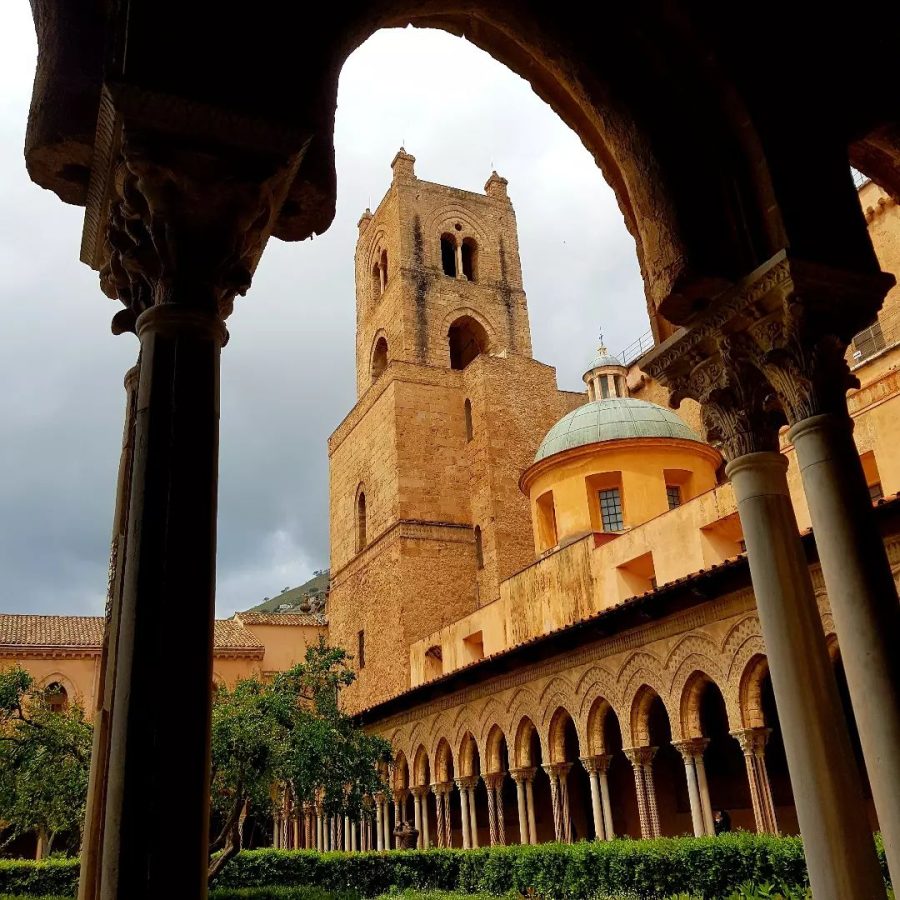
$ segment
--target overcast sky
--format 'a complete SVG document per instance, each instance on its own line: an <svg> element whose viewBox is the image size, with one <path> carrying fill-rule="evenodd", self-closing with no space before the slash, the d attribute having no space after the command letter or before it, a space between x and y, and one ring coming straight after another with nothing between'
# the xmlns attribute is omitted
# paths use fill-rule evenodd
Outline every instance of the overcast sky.
<svg viewBox="0 0 900 900"><path fill-rule="evenodd" d="M337 217L328 232L301 245L270 242L247 297L238 299L229 327L231 339L223 354L217 611L223 617L304 580L328 562L327 437L355 402L353 256L359 215L367 205L374 209L389 185L391 159L402 142L415 157L418 177L480 192L492 167L507 178L519 225L520 248L536 358L557 367L560 388L577 390L601 325L611 350L618 351L649 328L635 252L611 191L579 140L521 79L463 40L440 32L408 29L379 32L351 56L341 74L336 132L338 190ZM0 612L100 614L103 610L113 497L124 406L123 375L137 357L136 337L111 335L109 321L118 307L100 293L96 274L78 261L82 212L29 182L21 155L37 47L26 0L16 0L4 8L0 47L0 307ZM447 103L447 72L452 72L453 103Z"/></svg>

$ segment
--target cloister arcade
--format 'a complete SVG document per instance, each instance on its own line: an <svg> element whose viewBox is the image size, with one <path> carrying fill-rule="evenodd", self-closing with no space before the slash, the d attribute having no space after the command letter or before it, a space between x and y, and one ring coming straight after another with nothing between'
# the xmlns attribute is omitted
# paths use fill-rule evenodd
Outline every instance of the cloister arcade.
<svg viewBox="0 0 900 900"><path fill-rule="evenodd" d="M388 849L397 846L393 831L402 821L415 825L419 846L470 848L503 844L714 834L713 811L727 810L732 828L771 833L797 833L798 823L766 656L761 647L758 619L752 614L734 620L720 644L698 632L682 635L664 655L660 646L644 647L614 661L605 659L501 691L486 690L483 698L469 699L383 732L395 749L394 763L386 774L390 790L373 798L374 821L346 823L343 844L299 840L294 846ZM829 631L828 644L863 779L865 773L835 635ZM874 828L877 824L867 788L867 813Z"/></svg>

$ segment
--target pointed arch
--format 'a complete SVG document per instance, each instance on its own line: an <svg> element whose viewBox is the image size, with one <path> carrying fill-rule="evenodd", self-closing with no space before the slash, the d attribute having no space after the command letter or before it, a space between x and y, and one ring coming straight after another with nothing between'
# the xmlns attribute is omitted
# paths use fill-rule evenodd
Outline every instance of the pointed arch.
<svg viewBox="0 0 900 900"><path fill-rule="evenodd" d="M412 786L427 786L430 782L430 767L428 754L424 746L420 744L415 753L413 769L413 781Z"/></svg>
<svg viewBox="0 0 900 900"><path fill-rule="evenodd" d="M497 724L493 724L489 731L485 743L485 750L483 758L483 767L485 775L504 771L502 756L501 752L503 743L506 738L501 728Z"/></svg>
<svg viewBox="0 0 900 900"><path fill-rule="evenodd" d="M435 783L445 783L453 780L456 774L454 766L454 757L452 749L449 742L446 737L442 737L439 741L435 750L434 757L434 767L433 776Z"/></svg>
<svg viewBox="0 0 900 900"><path fill-rule="evenodd" d="M549 721L546 745L549 750L549 763L575 762L576 760L567 758L566 749L566 726L571 722L574 729L579 748L578 756L582 755L581 749L583 742L572 716L564 706L560 705L554 711Z"/></svg>
<svg viewBox="0 0 900 900"><path fill-rule="evenodd" d="M513 755L516 767L524 767L533 766L536 762L532 759L531 748L532 733L537 734L540 741L540 734L533 721L529 716L525 715L517 724L515 729L514 748ZM542 747L542 755L545 749Z"/></svg>
<svg viewBox="0 0 900 900"><path fill-rule="evenodd" d="M762 688L763 682L769 670L767 656L761 653L756 653L746 664L741 675L739 691L739 710L741 727L746 728L762 727L766 725L762 702Z"/></svg>
<svg viewBox="0 0 900 900"><path fill-rule="evenodd" d="M393 767L393 786L395 790L403 790L409 788L410 784L409 769L407 759L403 751L399 750L395 757Z"/></svg>

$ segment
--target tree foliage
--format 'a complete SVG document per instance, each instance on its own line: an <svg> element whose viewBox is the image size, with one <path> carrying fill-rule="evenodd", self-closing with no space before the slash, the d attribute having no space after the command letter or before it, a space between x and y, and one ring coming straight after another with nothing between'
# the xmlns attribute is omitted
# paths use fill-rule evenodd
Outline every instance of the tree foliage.
<svg viewBox="0 0 900 900"><path fill-rule="evenodd" d="M85 721L82 709L74 703L61 712L51 708L51 691L37 688L31 675L19 666L0 672L0 820L7 826L3 844L8 844L23 834L38 832L40 849L48 850L57 834L66 833L81 838L86 804L93 728Z"/></svg>
<svg viewBox="0 0 900 900"><path fill-rule="evenodd" d="M384 739L364 733L340 707L340 691L355 680L346 651L320 642L307 648L304 661L266 683L257 678L242 679L231 691L223 687L216 691L212 720L212 805L222 826L212 843L211 852L222 850L210 860L210 879L240 850L239 824L242 814L250 810L265 814L275 813L287 789L295 805L319 803L326 815L347 815L356 820L373 815L366 798L385 788L378 764L390 760L390 746Z"/></svg>

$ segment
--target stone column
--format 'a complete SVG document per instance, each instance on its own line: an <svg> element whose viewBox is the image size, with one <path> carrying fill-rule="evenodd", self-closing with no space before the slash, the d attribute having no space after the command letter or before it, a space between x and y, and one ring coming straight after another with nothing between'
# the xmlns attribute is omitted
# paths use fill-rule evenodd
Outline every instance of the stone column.
<svg viewBox="0 0 900 900"><path fill-rule="evenodd" d="M427 849L431 846L430 825L430 818L428 806L428 797L429 789L425 785L421 799L422 838L421 845L423 849Z"/></svg>
<svg viewBox="0 0 900 900"><path fill-rule="evenodd" d="M900 611L896 587L872 506L859 454L852 436L853 423L846 411L846 401L841 391L837 413L808 416L795 422L788 435L795 447L850 694L888 864L895 880L900 879L900 674L900 655L896 651L896 637L900 632Z"/></svg>
<svg viewBox="0 0 900 900"><path fill-rule="evenodd" d="M696 755L694 760L697 778L698 788L703 814L704 823L707 835L714 835L714 823L708 784L705 769L705 762L703 754L708 743L708 739L703 739L702 744L702 751Z"/></svg>
<svg viewBox="0 0 900 900"><path fill-rule="evenodd" d="M317 807L316 824L316 849L320 852L324 852L325 846L325 830L323 813L321 807Z"/></svg>
<svg viewBox="0 0 900 900"><path fill-rule="evenodd" d="M566 762L557 765L557 774L559 786L561 818L563 829L563 840L567 843L572 843L572 831L571 814L569 801L568 782L568 775L573 764Z"/></svg>
<svg viewBox="0 0 900 900"><path fill-rule="evenodd" d="M456 779L456 784L459 791L460 799L461 820L463 849L469 849L472 847L471 838L471 825L468 804L469 806L469 796L466 778Z"/></svg>
<svg viewBox="0 0 900 900"><path fill-rule="evenodd" d="M126 395L124 428L119 464L110 553L104 635L102 644L97 699L95 709L92 753L81 860L78 900L99 900L99 869L103 839L103 814L106 796L110 742L110 720L116 680L115 664L126 553L127 529L127 514L129 510L139 363L126 372L124 383Z"/></svg>
<svg viewBox="0 0 900 900"><path fill-rule="evenodd" d="M462 257L462 245L458 241L455 246L456 277L461 280L464 276Z"/></svg>
<svg viewBox="0 0 900 900"><path fill-rule="evenodd" d="M523 771L528 772L525 780L528 823L528 831L530 843L534 845L538 844L538 839L536 823L533 784L535 771L532 767Z"/></svg>
<svg viewBox="0 0 900 900"><path fill-rule="evenodd" d="M352 849L352 824L349 816L345 815L343 818L343 850L349 853Z"/></svg>
<svg viewBox="0 0 900 900"><path fill-rule="evenodd" d="M383 850L391 850L390 808L390 803L386 798L383 807Z"/></svg>
<svg viewBox="0 0 900 900"><path fill-rule="evenodd" d="M379 851L385 850L383 809L385 804L385 798L383 793L376 793L374 796L376 807L375 819L376 825L376 849Z"/></svg>
<svg viewBox="0 0 900 900"><path fill-rule="evenodd" d="M782 342L783 324L815 321L803 313L804 303L814 303L818 287L842 281L838 272L810 278L811 268L780 253L693 319L690 328L674 335L646 359L644 369L670 386L672 403L689 396L699 401L707 436L721 447L728 462L726 472L733 485L748 554L749 567L775 695L813 893L820 900L884 897L884 888L863 803L860 784L827 650L803 546L800 540L786 478L787 461L778 451L778 417L773 408L779 401L784 415L787 392L777 381L786 374L812 386L814 381L800 361L817 355L825 364L826 380L835 374L833 354L821 353L800 331L789 329L794 337ZM827 320L838 307L832 303L821 315ZM805 285L795 292L797 278Z"/></svg>
<svg viewBox="0 0 900 900"><path fill-rule="evenodd" d="M445 782L442 786L445 831L444 846L452 848L451 808L450 803L450 795L453 789L453 782Z"/></svg>
<svg viewBox="0 0 900 900"><path fill-rule="evenodd" d="M273 815L273 849L281 849L281 813L276 811Z"/></svg>
<svg viewBox="0 0 900 900"><path fill-rule="evenodd" d="M529 844L529 838L526 787L526 780L522 769L514 769L509 771L516 784L518 818L520 837L520 844Z"/></svg>
<svg viewBox="0 0 900 900"><path fill-rule="evenodd" d="M582 757L580 761L589 775L591 796L592 818L596 841L606 839L602 808L602 803L596 757Z"/></svg>
<svg viewBox="0 0 900 900"><path fill-rule="evenodd" d="M496 801L498 840L500 845L506 845L505 826L505 815L503 797L503 782L506 774L500 772L495 785Z"/></svg>
<svg viewBox="0 0 900 900"><path fill-rule="evenodd" d="M476 804L476 789L478 781L478 776L471 776L467 779L468 787L468 804L470 819L470 844L471 848L475 849L479 847L478 831Z"/></svg>
<svg viewBox="0 0 900 900"><path fill-rule="evenodd" d="M440 848L446 847L444 838L445 834L443 792L439 783L433 783L431 789L435 798L436 820L437 846Z"/></svg>
<svg viewBox="0 0 900 900"><path fill-rule="evenodd" d="M612 808L610 798L608 779L608 770L612 759L611 755L596 756L602 804L606 839L611 841L615 836L612 815Z"/></svg>
<svg viewBox="0 0 900 900"><path fill-rule="evenodd" d="M672 743L681 754L684 761L686 776L693 831L695 836L703 836L707 834L703 809L701 803L695 764L695 759L698 753L695 740L687 740Z"/></svg>
<svg viewBox="0 0 900 900"><path fill-rule="evenodd" d="M111 128L101 137L109 164L96 169L83 242L83 257L101 271L101 289L125 305L113 319L114 332L136 332L141 346L125 569L114 664L115 690L109 724L109 763L103 814L102 858L95 866L100 898L138 900L163 896L206 897L208 876L209 758L215 572L220 353L227 336L224 321L237 294L245 292L301 155L267 157L250 149L179 140L182 129L156 126L174 111L169 105L150 123L139 120L141 110L107 110ZM179 813L173 818L169 798L178 797Z"/></svg>
<svg viewBox="0 0 900 900"><path fill-rule="evenodd" d="M419 786L410 789L413 796L414 826L417 831L417 849L422 849L424 845L423 836L424 838L424 830L422 822L422 805L424 794L427 788Z"/></svg>
<svg viewBox="0 0 900 900"><path fill-rule="evenodd" d="M487 791L490 844L493 846L505 844L505 840L502 801L502 783L505 773L497 772L483 776Z"/></svg>
<svg viewBox="0 0 900 900"><path fill-rule="evenodd" d="M765 760L765 746L772 729L761 727L732 732L732 736L739 742L744 755L752 804L757 832L777 834L778 830L773 800Z"/></svg>
<svg viewBox="0 0 900 900"><path fill-rule="evenodd" d="M652 762L658 748L654 747L634 747L624 751L634 770L635 783L642 837L646 839L659 836L659 826L652 770Z"/></svg>

